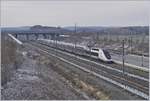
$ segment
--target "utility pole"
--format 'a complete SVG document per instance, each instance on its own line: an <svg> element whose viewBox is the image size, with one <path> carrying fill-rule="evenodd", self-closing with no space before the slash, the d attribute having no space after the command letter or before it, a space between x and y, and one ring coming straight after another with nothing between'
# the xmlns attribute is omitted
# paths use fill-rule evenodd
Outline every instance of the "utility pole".
<svg viewBox="0 0 150 101"><path fill-rule="evenodd" d="M57 33L56 35L56 49L57 47Z"/></svg>
<svg viewBox="0 0 150 101"><path fill-rule="evenodd" d="M55 43L56 47L55 45L56 56L57 54L57 35L55 33Z"/></svg>
<svg viewBox="0 0 150 101"><path fill-rule="evenodd" d="M87 46L89 50L86 50L87 52L90 56L90 59L92 54L91 52L92 44L92 40L88 40L90 41L88 42ZM92 65L91 67L90 71L91 70L89 74L89 76L92 72Z"/></svg>
<svg viewBox="0 0 150 101"><path fill-rule="evenodd" d="M132 53L132 31L131 33L131 55Z"/></svg>
<svg viewBox="0 0 150 101"><path fill-rule="evenodd" d="M77 25L75 22L75 27L74 30L76 34L77 29L76 31Z"/></svg>
<svg viewBox="0 0 150 101"><path fill-rule="evenodd" d="M141 65L143 68L144 64L143 62L144 54L144 46L143 48L145 37L146 36L143 32L143 36L141 44L142 44L142 45L141 49L142 48L141 52L142 56L142 61Z"/></svg>
<svg viewBox="0 0 150 101"><path fill-rule="evenodd" d="M122 42L122 49L123 47L122 52L123 50L122 57L122 64L123 62L122 66L123 76L125 80L125 72L124 63L125 59L124 48L124 39Z"/></svg>
<svg viewBox="0 0 150 101"><path fill-rule="evenodd" d="M75 22L75 26L74 30L75 28L74 32L75 36L74 34L74 39L75 43L73 44L75 44L74 49L75 47L75 52L76 50L77 38L76 40L77 36L76 38L77 28L77 24Z"/></svg>
<svg viewBox="0 0 150 101"><path fill-rule="evenodd" d="M143 59L144 57L142 52L142 62L141 66L143 67L144 66L143 61Z"/></svg>
<svg viewBox="0 0 150 101"><path fill-rule="evenodd" d="M99 39L99 33L97 31L96 38L96 43L98 43Z"/></svg>

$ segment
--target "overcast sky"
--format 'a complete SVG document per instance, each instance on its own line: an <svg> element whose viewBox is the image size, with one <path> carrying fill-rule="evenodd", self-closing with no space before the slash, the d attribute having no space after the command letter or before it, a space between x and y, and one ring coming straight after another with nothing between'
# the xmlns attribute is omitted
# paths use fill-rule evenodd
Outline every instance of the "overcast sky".
<svg viewBox="0 0 150 101"><path fill-rule="evenodd" d="M34 1L27 1L24 0L20 1L2 1L1 4L1 25L4 26L26 26L40 24L40 25L57 26L72 26L76 23L81 26L132 26L149 25L149 8L150 2L146 1L141 2L137 1L124 1L126 2L120 1L92 1L94 2L86 1L70 1L72 2L66 1L44 1L40 0Z"/></svg>

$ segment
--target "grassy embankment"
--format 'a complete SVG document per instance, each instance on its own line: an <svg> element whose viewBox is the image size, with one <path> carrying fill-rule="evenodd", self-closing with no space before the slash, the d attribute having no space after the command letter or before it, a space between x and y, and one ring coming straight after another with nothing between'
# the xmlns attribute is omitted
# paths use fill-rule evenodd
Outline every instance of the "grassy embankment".
<svg viewBox="0 0 150 101"><path fill-rule="evenodd" d="M17 45L15 41L14 41L5 34L6 35L2 34L1 37L1 84L3 85L7 83L10 79L12 76L14 71L18 68L19 68L19 67L21 63L22 59L21 55L17 53Z"/></svg>

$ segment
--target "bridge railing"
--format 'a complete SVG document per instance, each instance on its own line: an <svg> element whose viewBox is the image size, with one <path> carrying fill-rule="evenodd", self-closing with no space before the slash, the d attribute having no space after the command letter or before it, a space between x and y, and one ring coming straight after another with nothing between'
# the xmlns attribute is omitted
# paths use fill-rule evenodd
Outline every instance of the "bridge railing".
<svg viewBox="0 0 150 101"><path fill-rule="evenodd" d="M7 35L9 36L15 41L19 44L22 45L23 43L12 35L10 34Z"/></svg>

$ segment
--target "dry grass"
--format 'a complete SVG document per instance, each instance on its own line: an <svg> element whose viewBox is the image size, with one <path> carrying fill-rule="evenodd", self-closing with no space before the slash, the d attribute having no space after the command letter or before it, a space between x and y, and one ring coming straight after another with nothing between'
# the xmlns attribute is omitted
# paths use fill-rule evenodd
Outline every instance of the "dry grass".
<svg viewBox="0 0 150 101"><path fill-rule="evenodd" d="M2 34L1 39L1 81L2 85L6 83L6 82L10 80L11 76L13 75L13 71L17 69L19 67L21 59L21 56L17 54L17 47L16 43L5 34L6 35Z"/></svg>
<svg viewBox="0 0 150 101"><path fill-rule="evenodd" d="M75 85L81 89L79 90L81 90L87 93L91 96L92 96L98 100L109 100L110 99L108 95L109 94L106 94L102 91L92 85L88 84L87 83L83 81L78 79L79 78L75 78L74 81Z"/></svg>
<svg viewBox="0 0 150 101"><path fill-rule="evenodd" d="M92 86L94 85L88 84L89 83L82 81L80 78L79 80L78 74L70 73L69 72L65 73L66 72L60 69L62 67L58 67L61 65L57 65L59 64L54 60L56 59L50 59L46 57L42 56L39 57L41 58L37 58L40 63L49 66L47 67L51 67L57 72L67 79L71 84L71 85L77 89L78 89L82 92L84 92L93 98L97 99L98 100L108 100L110 99L109 94L105 92L97 87Z"/></svg>

